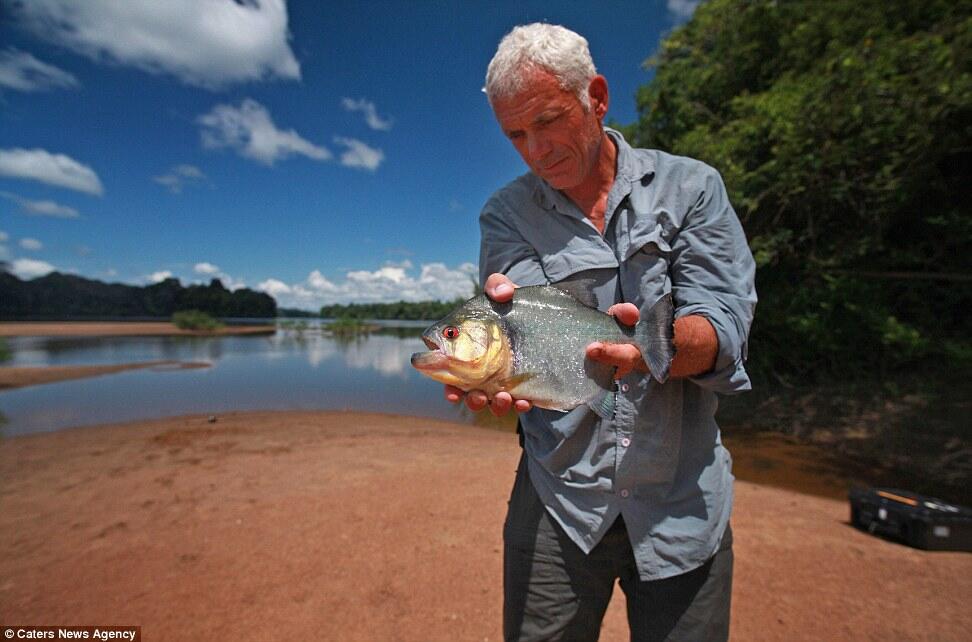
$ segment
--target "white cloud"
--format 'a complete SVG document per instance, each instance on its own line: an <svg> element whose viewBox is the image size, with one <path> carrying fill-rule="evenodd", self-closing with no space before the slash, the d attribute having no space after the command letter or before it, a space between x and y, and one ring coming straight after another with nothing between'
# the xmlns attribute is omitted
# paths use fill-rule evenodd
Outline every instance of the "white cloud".
<svg viewBox="0 0 972 642"><path fill-rule="evenodd" d="M0 242L4 242L8 240L9 236L6 232L0 231Z"/></svg>
<svg viewBox="0 0 972 642"><path fill-rule="evenodd" d="M159 283L173 276L172 272L167 270L162 271L158 271L151 274L146 277L146 280L151 283Z"/></svg>
<svg viewBox="0 0 972 642"><path fill-rule="evenodd" d="M342 137L335 137L335 142L342 145L346 146L347 150L341 154L340 161L342 165L349 167L365 169L371 171L375 171L385 158L382 150L372 148L360 141L355 139Z"/></svg>
<svg viewBox="0 0 972 642"><path fill-rule="evenodd" d="M0 149L0 175L43 182L48 184L75 190L95 195L101 195L104 191L98 175L89 167L63 154L53 154L43 149L31 149L13 148L11 149Z"/></svg>
<svg viewBox="0 0 972 642"><path fill-rule="evenodd" d="M702 0L667 0L667 9L677 20L686 20L691 17Z"/></svg>
<svg viewBox="0 0 972 642"><path fill-rule="evenodd" d="M6 232L0 231L0 261L6 261L11 258L10 253L5 244L5 242L10 238Z"/></svg>
<svg viewBox="0 0 972 642"><path fill-rule="evenodd" d="M413 264L407 260L401 263L389 263L374 271L354 270L345 273L343 280L335 282L325 277L317 270L312 271L302 283L287 284L277 279L268 279L258 285L256 289L268 293L276 299L279 306L312 309L331 303L413 301L436 300L449 300L471 296L473 291L473 281L477 276L477 269L472 263L464 263L455 268L449 268L443 263L422 264L418 275L414 274Z"/></svg>
<svg viewBox="0 0 972 642"><path fill-rule="evenodd" d="M43 249L43 245L39 240L31 238L24 238L20 240L19 245L24 249L30 251L38 251Z"/></svg>
<svg viewBox="0 0 972 642"><path fill-rule="evenodd" d="M367 124L371 129L378 130L387 131L392 128L393 122L391 119L382 119L377 113L377 109L373 103L363 98L358 100L354 100L350 98L344 97L341 104L346 111L359 111L363 113Z"/></svg>
<svg viewBox="0 0 972 642"><path fill-rule="evenodd" d="M179 194L185 185L194 183L206 179L205 175L198 167L187 164L181 164L171 168L166 174L153 177L154 181L166 187L174 194Z"/></svg>
<svg viewBox="0 0 972 642"><path fill-rule="evenodd" d="M76 209L48 200L34 200L26 199L15 194L0 191L0 196L18 204L27 214L35 216L45 216L59 218L78 218L81 216Z"/></svg>
<svg viewBox="0 0 972 642"><path fill-rule="evenodd" d="M30 0L12 4L14 18L39 37L64 46L95 60L136 67L147 72L170 74L189 84L210 88L219 88L234 83L273 78L300 79L300 67L290 47L287 8L284 0L86 0Z"/></svg>
<svg viewBox="0 0 972 642"><path fill-rule="evenodd" d="M29 53L10 48L6 51L0 52L0 86L24 92L31 92L55 89L71 89L79 87L79 83L75 76L52 65L42 62Z"/></svg>
<svg viewBox="0 0 972 642"><path fill-rule="evenodd" d="M194 265L193 271L197 274L212 278L218 278L225 288L232 291L247 287L244 281L236 279L230 275L224 272L217 266L208 262L201 262Z"/></svg>
<svg viewBox="0 0 972 642"><path fill-rule="evenodd" d="M55 270L54 266L44 261L29 259L17 259L12 262L11 268L12 272L22 279L28 279L43 276Z"/></svg>
<svg viewBox="0 0 972 642"><path fill-rule="evenodd" d="M244 99L238 108L231 105L218 105L209 112L196 120L202 126L201 135L204 147L211 148L231 147L243 156L271 166L278 160L297 154L303 155L315 160L326 160L332 157L331 152L304 139L293 130L284 131L277 128L265 107L251 99Z"/></svg>
<svg viewBox="0 0 972 642"><path fill-rule="evenodd" d="M257 286L257 290L265 292L275 298L282 298L286 297L292 293L292 289L282 281L270 278L261 283Z"/></svg>

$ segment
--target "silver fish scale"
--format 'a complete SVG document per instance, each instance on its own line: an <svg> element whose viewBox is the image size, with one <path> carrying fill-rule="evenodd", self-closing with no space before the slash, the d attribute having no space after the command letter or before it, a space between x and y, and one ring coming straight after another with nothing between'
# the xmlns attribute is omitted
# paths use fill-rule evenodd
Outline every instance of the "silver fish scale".
<svg viewBox="0 0 972 642"><path fill-rule="evenodd" d="M536 405L557 409L569 409L592 400L613 388L613 368L587 360L585 354L586 346L595 341L630 342L611 316L583 305L567 293L549 285L517 288L512 304L492 304L493 309L500 314L505 331L513 344L513 375L533 375L516 389L517 396L533 399Z"/></svg>

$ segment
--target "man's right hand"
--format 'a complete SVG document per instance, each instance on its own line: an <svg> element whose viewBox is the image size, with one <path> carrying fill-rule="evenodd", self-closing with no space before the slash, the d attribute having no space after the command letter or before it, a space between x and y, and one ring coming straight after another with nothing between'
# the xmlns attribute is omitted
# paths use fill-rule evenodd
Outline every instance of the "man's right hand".
<svg viewBox="0 0 972 642"><path fill-rule="evenodd" d="M445 385L445 398L452 403L457 403L465 396L466 405L475 412L480 411L489 404L490 411L496 416L505 415L512 408L519 412L525 412L531 409L532 405L529 401L521 399L514 399L508 392L498 392L491 401L482 390L472 390L466 393L460 389L450 385ZM491 299L498 302L507 302L513 298L514 290L517 286L505 275L498 273L492 273L485 282L484 293Z"/></svg>

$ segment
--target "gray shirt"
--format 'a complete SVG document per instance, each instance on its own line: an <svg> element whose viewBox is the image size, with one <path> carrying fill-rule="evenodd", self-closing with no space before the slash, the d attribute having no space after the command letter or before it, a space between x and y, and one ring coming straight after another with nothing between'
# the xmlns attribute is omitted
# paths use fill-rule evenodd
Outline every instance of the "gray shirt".
<svg viewBox="0 0 972 642"><path fill-rule="evenodd" d="M606 129L618 150L615 182L608 196L604 236L569 199L530 172L494 193L482 209L480 271L483 282L490 273L504 273L519 286L554 283L580 275L592 280L601 311L620 301L634 302L644 314L665 293L672 292L677 316L702 315L713 324L720 344L715 368L705 375L659 383L649 376L634 372L620 381L613 420L602 420L585 405L566 413L536 408L521 416L530 477L549 513L581 549L589 553L620 514L626 523L641 579L652 580L681 574L702 565L716 552L729 518L732 501L731 457L721 442L714 416L717 406L716 393L733 393L751 388L745 367L748 334L756 302L753 258L718 171L698 161L654 150L632 149L617 131Z"/></svg>

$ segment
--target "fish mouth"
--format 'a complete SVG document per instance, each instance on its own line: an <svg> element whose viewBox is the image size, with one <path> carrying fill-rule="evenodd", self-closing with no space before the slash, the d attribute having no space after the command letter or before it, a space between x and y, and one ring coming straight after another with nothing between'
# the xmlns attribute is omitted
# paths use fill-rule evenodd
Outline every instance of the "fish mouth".
<svg viewBox="0 0 972 642"><path fill-rule="evenodd" d="M435 351L439 351L440 349L438 345L427 336L423 336L422 339L425 344L430 350Z"/></svg>
<svg viewBox="0 0 972 642"><path fill-rule="evenodd" d="M413 353L411 357L411 365L417 369L422 370L441 370L447 366L449 359L441 350L436 349L431 351Z"/></svg>

